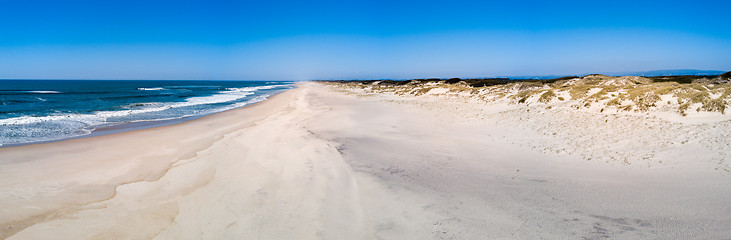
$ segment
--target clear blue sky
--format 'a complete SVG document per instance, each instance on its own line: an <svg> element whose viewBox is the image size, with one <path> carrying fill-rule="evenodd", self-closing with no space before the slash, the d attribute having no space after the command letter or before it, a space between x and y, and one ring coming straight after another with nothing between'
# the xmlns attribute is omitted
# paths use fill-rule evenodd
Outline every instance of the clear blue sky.
<svg viewBox="0 0 731 240"><path fill-rule="evenodd" d="M731 1L417 1L140 1L134 0L50 1L0 0L0 78L145 79L226 79L273 80L446 77L482 77L512 75L578 74L596 72L612 72L686 68L721 70L731 70Z"/></svg>

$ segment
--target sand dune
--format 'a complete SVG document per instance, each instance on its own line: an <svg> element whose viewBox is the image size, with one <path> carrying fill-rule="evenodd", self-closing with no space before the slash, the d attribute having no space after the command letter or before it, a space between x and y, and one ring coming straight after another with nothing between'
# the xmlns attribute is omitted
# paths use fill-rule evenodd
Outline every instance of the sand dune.
<svg viewBox="0 0 731 240"><path fill-rule="evenodd" d="M17 239L546 239L711 239L731 237L731 175L728 171L730 121L721 118L694 124L636 115L599 115L587 112L575 113L563 108L547 109L543 106L490 105L464 96L426 95L421 96L399 95L305 82L299 88L280 94L262 103L171 126L59 142L0 149L0 238Z"/></svg>

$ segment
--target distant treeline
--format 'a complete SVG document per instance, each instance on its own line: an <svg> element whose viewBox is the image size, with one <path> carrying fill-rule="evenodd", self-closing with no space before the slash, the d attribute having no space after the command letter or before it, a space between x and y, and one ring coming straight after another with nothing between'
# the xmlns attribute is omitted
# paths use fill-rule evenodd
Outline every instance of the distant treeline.
<svg viewBox="0 0 731 240"><path fill-rule="evenodd" d="M687 83L691 83L695 80L706 78L707 79L712 79L716 78L720 76L722 77L725 75L730 75L728 72L721 75L690 75L668 76L663 76L647 77L650 79L654 82L675 82L687 84Z"/></svg>
<svg viewBox="0 0 731 240"><path fill-rule="evenodd" d="M564 77L549 79L522 79L500 78L451 78L447 79L433 78L423 79L401 80L339 80L327 81L330 82L354 83L371 84L376 82L380 85L404 85L413 82L425 83L428 82L444 82L450 84L454 84L459 82L463 82L472 87L484 87L519 82L531 82L547 84L553 83L557 81L578 78L580 76L566 76ZM654 82L675 82L687 84L700 79L714 79L718 78L725 79L731 79L731 71L720 75L683 75L646 77Z"/></svg>
<svg viewBox="0 0 731 240"><path fill-rule="evenodd" d="M376 82L380 85L404 85L413 82L425 83L430 82L444 82L450 84L454 84L460 82L464 82L468 85L474 87L482 87L506 84L514 82L532 82L551 83L556 81L576 78L579 76L568 76L559 78L539 80L535 79L521 79L499 78L466 78L468 79L456 78L443 79L437 78L402 80L340 80L328 81L331 82L354 83L371 84Z"/></svg>

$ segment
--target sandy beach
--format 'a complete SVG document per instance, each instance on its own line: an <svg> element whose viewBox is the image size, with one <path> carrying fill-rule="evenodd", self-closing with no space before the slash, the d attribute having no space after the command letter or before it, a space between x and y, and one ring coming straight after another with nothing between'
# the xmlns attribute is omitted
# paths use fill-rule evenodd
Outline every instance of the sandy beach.
<svg viewBox="0 0 731 240"><path fill-rule="evenodd" d="M578 110L565 103L510 104L498 101L489 103L434 87L422 95L397 94L307 82L260 103L169 126L49 143L0 148L0 239L725 239L731 237L731 113L698 113L684 117L665 113L622 113L589 108Z"/></svg>

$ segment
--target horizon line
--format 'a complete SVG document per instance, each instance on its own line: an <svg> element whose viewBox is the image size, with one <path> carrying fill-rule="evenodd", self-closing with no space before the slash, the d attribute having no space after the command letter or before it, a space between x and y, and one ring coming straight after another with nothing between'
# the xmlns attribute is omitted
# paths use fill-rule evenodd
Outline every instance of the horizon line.
<svg viewBox="0 0 731 240"><path fill-rule="evenodd" d="M662 70L632 71L601 72L577 74L547 74L543 75L539 74L531 75L503 75L472 77L468 76L456 77L428 77L406 78L322 78L318 78L303 80L278 80L256 79L123 79L119 78L115 79L93 78L0 78L0 81L7 80L42 80L65 81L291 81L295 82L306 81L320 81L343 80L351 81L366 80L404 80L427 79L449 79L453 78L468 79L481 79L498 78L521 79L534 79L560 77L597 75L596 74L611 76L638 76L643 77L666 76L680 76L684 75L705 76L710 76L719 75L731 71L721 70L678 69L664 69ZM662 75L652 74L646 74L652 72L661 72L664 71L685 71L708 72L716 72L719 74L666 74Z"/></svg>

